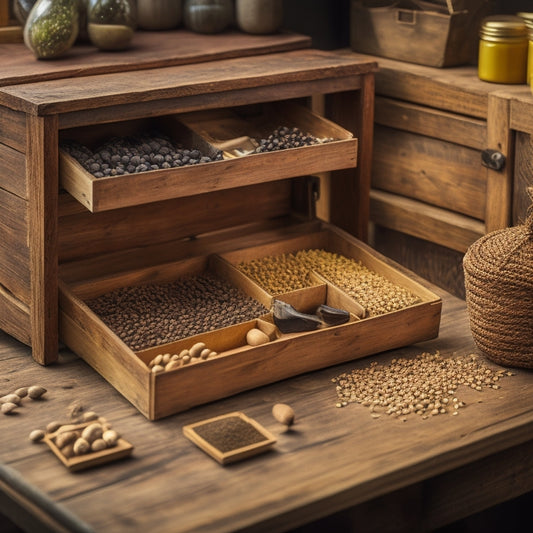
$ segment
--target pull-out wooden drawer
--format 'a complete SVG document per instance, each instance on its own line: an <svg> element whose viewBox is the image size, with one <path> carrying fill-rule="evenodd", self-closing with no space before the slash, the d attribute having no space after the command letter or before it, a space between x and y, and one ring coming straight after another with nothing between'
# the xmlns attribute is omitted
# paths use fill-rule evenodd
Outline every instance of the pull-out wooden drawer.
<svg viewBox="0 0 533 533"><path fill-rule="evenodd" d="M60 335L63 341L91 365L148 418L154 420L191 407L295 375L436 337L439 329L442 300L417 281L397 269L394 264L346 233L326 224L312 231L305 223L301 228L286 229L285 236L274 239L258 235L256 239L233 240L224 253L191 257L187 259L92 279L61 283L60 310ZM264 306L264 312L230 325L161 344L155 344L136 351L124 331L129 325L113 330L94 310L94 299L119 289L144 286L144 289L178 280L188 283L192 276L205 271L214 273ZM254 259L301 252L308 250L317 250L332 257L341 257L374 276L386 285L410 296L407 304L386 312L361 311L361 306L346 289L319 272L310 275L314 282L300 289L272 295L245 274L242 264ZM314 316L316 308L323 304L348 313L349 321L328 327L323 323L315 329L282 333L272 315L273 300L284 301L299 312ZM179 354L200 341L216 355L190 360L176 368L156 373L152 370L156 356ZM247 332L253 328L263 330L270 339L266 344L251 346L246 343ZM390 294L383 290L382 299L393 298Z"/></svg>

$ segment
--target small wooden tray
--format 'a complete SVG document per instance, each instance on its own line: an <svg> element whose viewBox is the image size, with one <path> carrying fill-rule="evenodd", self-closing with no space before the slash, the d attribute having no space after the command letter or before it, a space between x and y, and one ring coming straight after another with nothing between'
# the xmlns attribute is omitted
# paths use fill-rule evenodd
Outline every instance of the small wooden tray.
<svg viewBox="0 0 533 533"><path fill-rule="evenodd" d="M220 463L225 464L238 461L269 450L276 441L275 437L256 421L248 417L241 412L233 412L197 422L183 427L183 434L205 452ZM232 441L237 431L246 431L240 443Z"/></svg>
<svg viewBox="0 0 533 533"><path fill-rule="evenodd" d="M82 455L69 458L65 457L55 443L55 439L57 432L45 435L44 441L65 466L69 471L77 471L106 463L123 458L130 455L133 450L133 445L121 438L119 438L116 445L101 451L96 452L92 452ZM81 430L93 422L88 422L77 425L72 428Z"/></svg>

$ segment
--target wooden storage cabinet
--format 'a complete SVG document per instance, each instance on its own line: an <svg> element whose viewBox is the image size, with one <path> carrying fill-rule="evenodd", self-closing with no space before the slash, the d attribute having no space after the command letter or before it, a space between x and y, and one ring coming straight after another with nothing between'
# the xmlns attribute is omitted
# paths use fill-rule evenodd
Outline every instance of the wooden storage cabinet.
<svg viewBox="0 0 533 533"><path fill-rule="evenodd" d="M417 257L394 257L416 271L442 286L447 272L438 271L442 257L457 270L450 281L456 286L444 286L459 296L463 293L461 259L469 245L487 232L507 226L511 220L513 153L513 139L510 133L508 100L497 97L503 86L478 80L476 67L469 66L441 69L422 66L381 58L375 58L381 67L376 76L375 125L371 199L371 221L377 226L375 246L387 254L395 244L389 239L406 238L404 251L415 246L418 250ZM506 162L501 171L482 165L482 151L496 150L505 156ZM436 270L432 273L424 268L431 259Z"/></svg>
<svg viewBox="0 0 533 533"><path fill-rule="evenodd" d="M302 48L297 50L256 51L258 57L238 57L167 66L148 65L146 71L131 70L131 65L108 65L106 73L90 70L76 77L52 69L42 80L6 82L0 90L1 208L0 277L0 313L2 329L31 345L34 359L43 365L56 361L60 337L152 420L200 403L306 371L437 336L440 322L440 299L398 271L392 263L364 246L368 224L375 62L357 57ZM351 256L363 256L380 271L412 288L421 301L404 310L313 332L274 340L268 348L244 349L239 343L227 349L229 355L165 376L153 376L146 363L147 353L134 353L86 307L85 298L105 290L179 276L183 264L260 246L279 248L282 243L295 238L300 241L327 230L344 234L335 241ZM156 170L136 175L94 179L59 147L69 138L97 143L113 133L167 123L215 148L266 123L264 119L251 120L254 109L280 125L298 126L329 142L273 152L258 153L174 169ZM329 172L330 215L327 227L315 218L316 175ZM221 139L219 121L203 119L245 112L244 129ZM334 286L322 284L321 303L354 307ZM214 372L212 389L192 394L203 372ZM319 96L324 109L323 117L311 111L314 96ZM318 297L313 290L305 292L304 301ZM262 371L249 373L257 362ZM191 390L189 399L178 390ZM288 364L288 352L297 356ZM295 124L279 124L282 118ZM231 118L232 125L243 121ZM204 44L210 50L210 38Z"/></svg>

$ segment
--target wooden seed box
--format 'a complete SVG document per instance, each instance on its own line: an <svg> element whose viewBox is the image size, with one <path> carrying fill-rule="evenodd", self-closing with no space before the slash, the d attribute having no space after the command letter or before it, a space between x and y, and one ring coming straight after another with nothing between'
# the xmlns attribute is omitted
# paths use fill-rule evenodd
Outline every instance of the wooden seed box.
<svg viewBox="0 0 533 533"><path fill-rule="evenodd" d="M303 167L306 175L328 170L351 168L357 165L357 140L349 131L297 104L269 104L185 114L123 122L63 132L63 140L75 140L93 149L112 136L125 136L148 131L156 126L158 130L188 148L197 148L210 156L220 149L224 151L224 160L167 169L155 170L119 176L96 178L64 150L60 150L60 185L91 212L97 212L187 196L292 177L301 175ZM250 148L250 139L269 135L273 129L288 124L321 139L328 139L329 142L277 151L249 154L237 158L238 148Z"/></svg>
<svg viewBox="0 0 533 533"><path fill-rule="evenodd" d="M99 280L60 283L60 336L67 345L90 364L149 419L155 420L192 407L299 374L436 337L439 331L441 304L440 298L408 276L400 272L388 261L362 242L333 226L323 223L310 233L308 225L295 226L290 237L279 238L251 247L249 236L239 244L239 239L233 239L224 253L197 257L103 277ZM87 305L86 301L115 288L153 282L165 282L206 269L212 270L269 307L274 296L289 303L302 312L310 312L322 303L350 311L350 322L336 326L320 328L315 331L281 334L268 313L253 320L137 352L128 347ZM362 317L359 303L320 276L316 276L318 285L281 295L268 294L235 267L240 261L307 249L321 249L360 261L366 267L418 296L419 302L409 307L377 316ZM147 364L159 353L177 353L197 342L203 342L219 355L162 373L153 373ZM266 332L272 340L260 346L246 345L246 334L253 326Z"/></svg>
<svg viewBox="0 0 533 533"><path fill-rule="evenodd" d="M486 0L443 0L439 2L422 2L414 4L412 8L394 3L388 5L378 2L351 0L350 27L350 43L354 51L435 67L446 67L474 62L476 56L479 26L483 17L489 13L490 3Z"/></svg>

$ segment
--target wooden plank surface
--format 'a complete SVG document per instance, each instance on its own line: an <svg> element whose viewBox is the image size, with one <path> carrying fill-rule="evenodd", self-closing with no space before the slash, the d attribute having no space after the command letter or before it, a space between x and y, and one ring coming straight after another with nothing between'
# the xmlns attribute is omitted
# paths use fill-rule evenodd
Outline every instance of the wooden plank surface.
<svg viewBox="0 0 533 533"><path fill-rule="evenodd" d="M95 109L109 106L111 101L114 106L198 95L208 99L210 94L226 91L236 92L255 87L297 83L355 76L375 71L377 67L376 63L361 59L357 56L334 54L318 50L297 50L279 54L264 54L259 62L256 57L241 57L217 61L216 65L210 62L183 65L131 72L126 71L117 76L112 73L89 76L81 80L76 77L3 87L0 91L0 103L33 114L53 114Z"/></svg>
<svg viewBox="0 0 533 533"><path fill-rule="evenodd" d="M477 75L477 66L464 66L444 68L431 67L409 63L368 55L360 54L360 58L379 61L379 72L376 76L376 94L390 97L430 107L445 109L449 112L486 120L488 109L488 94L500 90L509 90L509 86L481 81Z"/></svg>
<svg viewBox="0 0 533 533"><path fill-rule="evenodd" d="M481 165L479 151L463 146L428 137L377 125L374 141L372 187L391 192L481 220L485 217L487 169Z"/></svg>
<svg viewBox="0 0 533 533"><path fill-rule="evenodd" d="M439 501L431 500L440 513L430 525L440 525L465 509L443 509L447 494L475 494L476 509L482 508L484 502L506 500L510 483L499 483L491 468L476 470L476 476L450 477L459 468L484 460L490 467L492 454L503 456L507 449L531 442L533 431L533 377L529 371L518 370L501 382L501 390L457 390L467 405L457 416L417 417L403 421L387 417L371 418L368 408L353 404L337 410L335 388L331 379L343 372L369 365L371 361L389 362L392 358L439 350L445 356L462 356L476 351L470 334L464 302L439 291L443 298L444 314L439 338L417 345L311 373L206 405L154 423L147 420L89 367L66 350L62 350L57 364L44 368L32 361L29 350L1 332L0 337L1 394L29 384L42 384L49 390L42 401L25 400L15 416L2 416L2 443L0 461L16 478L10 486L28 486L33 490L16 492L23 505L34 504L32 516L0 503L0 511L20 518L39 515L41 520L78 521L77 530L111 531L116 530L163 532L168 531L281 531L406 487L418 485L431 477L430 493L439 495ZM29 431L54 419L63 419L74 400L108 419L135 448L132 458L76 474L69 474L46 447L28 442ZM277 443L271 452L228 467L220 466L181 435L183 425L238 410L252 417L276 435ZM512 493L532 491L531 463L522 461L523 454L511 455L505 470L517 480ZM272 418L271 409L275 402L289 403L296 412L296 423L289 432Z"/></svg>
<svg viewBox="0 0 533 533"><path fill-rule="evenodd" d="M309 37L293 33L281 33L270 35L257 36L235 31L230 31L214 35L204 35L181 29L168 31L137 31L128 50L119 53L100 51L89 43L76 43L64 57L43 61L36 60L31 51L21 42L0 44L0 57L2 57L2 69L0 73L0 86L46 80L79 77L102 73L111 73L121 71L133 71L157 67L209 61L231 57L260 54L309 47L312 41Z"/></svg>

